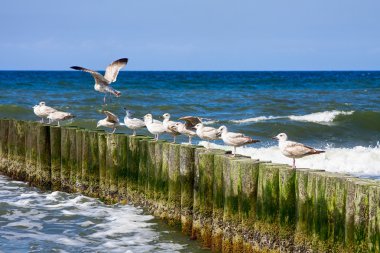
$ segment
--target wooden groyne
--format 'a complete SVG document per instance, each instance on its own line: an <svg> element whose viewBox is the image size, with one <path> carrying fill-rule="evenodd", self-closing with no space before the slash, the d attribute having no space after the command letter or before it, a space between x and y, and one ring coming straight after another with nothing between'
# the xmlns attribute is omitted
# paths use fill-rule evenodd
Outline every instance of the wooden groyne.
<svg viewBox="0 0 380 253"><path fill-rule="evenodd" d="M24 121L7 119L0 119L0 171L15 179L27 181L43 189L76 192L101 199L110 203L116 202L131 203L145 207L153 214L178 227L191 238L199 240L202 245L218 252L380 252L380 185L378 181L355 178L348 175L303 169L293 170L287 165L262 162L244 157L233 157L220 150L207 150L202 147L174 144L163 141L156 141L144 136L130 136L123 134L109 134L102 131L92 131L75 127L59 127Z"/></svg>

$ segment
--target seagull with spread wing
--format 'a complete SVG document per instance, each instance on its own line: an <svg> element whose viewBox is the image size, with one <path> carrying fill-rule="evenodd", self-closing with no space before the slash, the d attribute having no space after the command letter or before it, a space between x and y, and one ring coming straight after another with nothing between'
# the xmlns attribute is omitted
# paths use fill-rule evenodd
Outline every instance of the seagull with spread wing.
<svg viewBox="0 0 380 253"><path fill-rule="evenodd" d="M293 169L295 169L296 168L295 163L295 159L298 158L303 158L301 157L317 154L318 154L326 152L322 150L317 150L311 147L305 145L301 143L299 143L292 141L288 141L288 137L285 133L281 133L276 136L272 138L278 140L280 150L284 156L291 158L293 158Z"/></svg>
<svg viewBox="0 0 380 253"><path fill-rule="evenodd" d="M97 124L97 128L102 126L103 127L111 128L113 129L112 133L113 133L117 130L116 129L120 124L118 117L114 114L108 111L103 111L103 113L107 116L105 119L99 120Z"/></svg>
<svg viewBox="0 0 380 253"><path fill-rule="evenodd" d="M126 58L122 58L120 59L115 61L109 65L107 67L104 76L97 72L89 69L77 66L72 66L71 68L76 70L80 70L89 73L94 77L95 81L94 89L99 92L104 93L105 93L104 99L103 99L105 104L106 102L106 97L107 93L110 93L118 97L121 95L121 92L114 89L110 86L110 84L116 81L118 74L120 70L121 69L127 65L128 59Z"/></svg>

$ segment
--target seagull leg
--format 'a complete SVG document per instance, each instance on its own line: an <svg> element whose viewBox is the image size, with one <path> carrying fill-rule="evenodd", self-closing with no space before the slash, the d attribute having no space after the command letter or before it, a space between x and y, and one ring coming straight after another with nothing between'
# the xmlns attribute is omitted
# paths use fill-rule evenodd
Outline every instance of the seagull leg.
<svg viewBox="0 0 380 253"><path fill-rule="evenodd" d="M295 158L293 158L293 164L292 168L295 169L296 169L295 162Z"/></svg>
<svg viewBox="0 0 380 253"><path fill-rule="evenodd" d="M59 120L58 122L58 128L60 125ZM49 123L50 123L50 122L49 121Z"/></svg>
<svg viewBox="0 0 380 253"><path fill-rule="evenodd" d="M188 142L190 146L192 144L191 140L191 136L189 136L189 142Z"/></svg>
<svg viewBox="0 0 380 253"><path fill-rule="evenodd" d="M137 131L133 130L133 136L136 136L136 132Z"/></svg>
<svg viewBox="0 0 380 253"><path fill-rule="evenodd" d="M157 138L156 140L157 142L159 138L159 134L157 134Z"/></svg>
<svg viewBox="0 0 380 253"><path fill-rule="evenodd" d="M42 118L41 117L40 123L44 123L44 119Z"/></svg>
<svg viewBox="0 0 380 253"><path fill-rule="evenodd" d="M107 93L105 93L103 100L104 104L106 104L106 97Z"/></svg>
<svg viewBox="0 0 380 253"><path fill-rule="evenodd" d="M116 129L117 128L113 128L113 130L111 134L115 133Z"/></svg>
<svg viewBox="0 0 380 253"><path fill-rule="evenodd" d="M233 150L233 157L237 156L236 155L236 147L234 145Z"/></svg>
<svg viewBox="0 0 380 253"><path fill-rule="evenodd" d="M176 143L176 136L174 134L173 138L173 142L171 143Z"/></svg>

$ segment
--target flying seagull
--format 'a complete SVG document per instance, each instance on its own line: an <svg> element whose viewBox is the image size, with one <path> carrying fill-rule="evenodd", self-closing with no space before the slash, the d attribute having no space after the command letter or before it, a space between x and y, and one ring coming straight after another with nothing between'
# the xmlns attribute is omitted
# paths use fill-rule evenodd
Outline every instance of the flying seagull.
<svg viewBox="0 0 380 253"><path fill-rule="evenodd" d="M295 142L286 140L289 139L285 133L281 133L276 136L272 139L277 139L279 143L279 146L280 150L284 156L291 158L293 158L293 169L295 169L296 168L295 163L295 159L298 158L303 158L301 157L317 154L323 153L326 151L318 150L300 143Z"/></svg>
<svg viewBox="0 0 380 253"><path fill-rule="evenodd" d="M238 147L253 143L260 142L259 140L255 140L250 137L243 135L245 134L240 133L228 132L228 130L226 126L220 126L218 130L218 135L220 135L224 143L230 146L233 146L233 156L237 155L236 154L236 147Z"/></svg>
<svg viewBox="0 0 380 253"><path fill-rule="evenodd" d="M114 133L116 131L116 127L117 127L120 125L118 117L114 114L108 111L103 111L103 112L106 116L106 118L98 121L97 126L97 128L103 126L101 127L105 127L112 128L114 130L110 133Z"/></svg>
<svg viewBox="0 0 380 253"><path fill-rule="evenodd" d="M80 70L89 73L94 77L95 81L94 89L97 91L105 94L103 101L106 103L106 97L107 93L111 93L117 97L121 96L121 92L114 89L110 86L110 84L116 81L118 74L120 70L121 69L127 65L128 59L126 58L122 58L120 59L115 61L109 65L107 67L104 76L97 72L92 70L77 66L72 66L71 68L76 70Z"/></svg>

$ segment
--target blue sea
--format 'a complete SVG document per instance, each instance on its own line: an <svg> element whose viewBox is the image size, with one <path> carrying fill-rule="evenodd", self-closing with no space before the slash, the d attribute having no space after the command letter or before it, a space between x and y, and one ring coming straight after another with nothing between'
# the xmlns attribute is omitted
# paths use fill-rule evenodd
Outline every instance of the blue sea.
<svg viewBox="0 0 380 253"><path fill-rule="evenodd" d="M33 113L32 106L44 100L47 105L76 115L75 119L64 124L95 129L97 121L105 117L101 112L103 108L114 113L123 121L125 107L134 111L137 118L151 112L157 120L163 113L170 113L173 120L189 115L202 117L211 126L227 125L229 131L240 132L262 141L260 143L237 149L239 153L259 159L291 164L291 160L281 155L275 141L270 138L281 132L285 132L291 140L301 142L327 151L325 154L303 158L296 162L299 167L351 173L359 176L376 178L380 176L380 72L364 71L324 72L173 72L122 71L113 87L123 93L119 99L114 97L103 107L103 95L93 90L94 80L90 74L76 71L0 71L0 117L34 120L39 120ZM212 145L218 148L229 149L219 140ZM132 133L127 128L119 128L119 132ZM145 129L140 134L149 134ZM196 143L205 144L196 138ZM186 138L179 138L180 143ZM169 139L170 135L161 137Z"/></svg>

